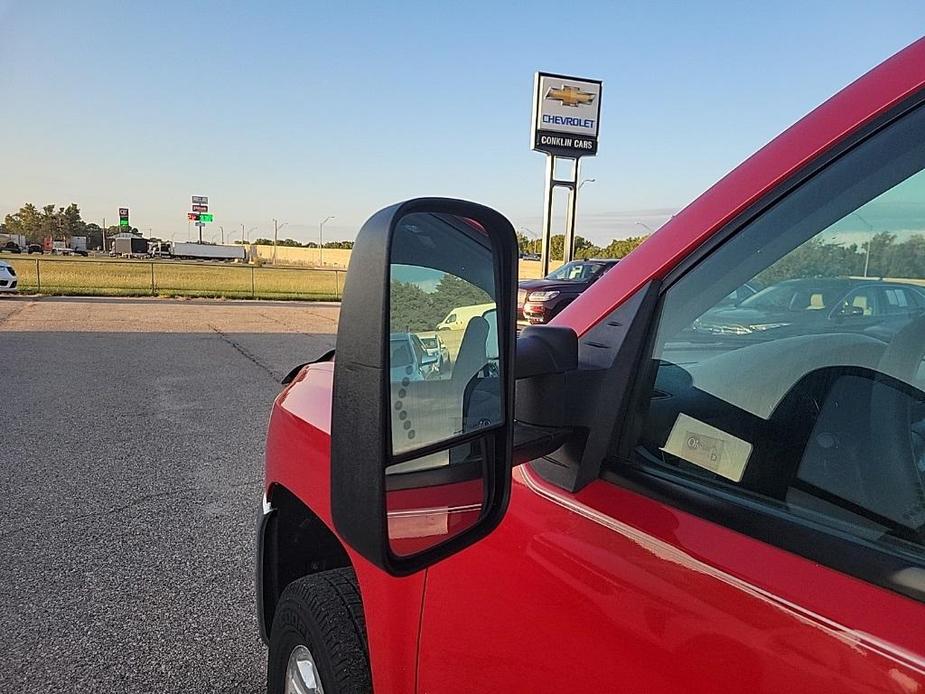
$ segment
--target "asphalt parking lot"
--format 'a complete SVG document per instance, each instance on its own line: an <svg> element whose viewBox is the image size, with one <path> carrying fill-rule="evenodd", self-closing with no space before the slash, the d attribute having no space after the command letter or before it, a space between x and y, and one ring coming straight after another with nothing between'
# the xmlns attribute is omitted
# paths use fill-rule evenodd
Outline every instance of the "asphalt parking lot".
<svg viewBox="0 0 925 694"><path fill-rule="evenodd" d="M281 377L293 366L320 354L334 345L338 311L337 305L147 299L0 297L0 476L3 491L0 500L0 692L264 692L265 650L257 635L253 590L254 530L261 492L263 447L267 417Z"/></svg>

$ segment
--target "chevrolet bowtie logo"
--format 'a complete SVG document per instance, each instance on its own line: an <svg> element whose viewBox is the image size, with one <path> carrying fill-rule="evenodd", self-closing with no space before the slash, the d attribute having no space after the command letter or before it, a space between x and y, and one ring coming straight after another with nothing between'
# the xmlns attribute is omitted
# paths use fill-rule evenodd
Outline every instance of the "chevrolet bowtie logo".
<svg viewBox="0 0 925 694"><path fill-rule="evenodd" d="M580 105L590 105L593 101L596 95L595 94L583 91L580 88L567 85L564 85L560 88L550 88L545 98L547 99L560 101L564 106L577 107Z"/></svg>

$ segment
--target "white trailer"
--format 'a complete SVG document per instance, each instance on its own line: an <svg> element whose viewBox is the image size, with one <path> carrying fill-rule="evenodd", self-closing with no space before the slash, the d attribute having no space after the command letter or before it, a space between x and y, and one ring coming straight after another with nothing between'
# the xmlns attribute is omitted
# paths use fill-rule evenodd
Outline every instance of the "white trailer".
<svg viewBox="0 0 925 694"><path fill-rule="evenodd" d="M246 257L246 251L244 245L226 245L186 242L173 242L169 253L176 258L230 260L237 260L244 261Z"/></svg>
<svg viewBox="0 0 925 694"><path fill-rule="evenodd" d="M6 243L11 241L18 245L21 249L26 249L28 245L25 235L8 233L0 233L0 245L6 244Z"/></svg>

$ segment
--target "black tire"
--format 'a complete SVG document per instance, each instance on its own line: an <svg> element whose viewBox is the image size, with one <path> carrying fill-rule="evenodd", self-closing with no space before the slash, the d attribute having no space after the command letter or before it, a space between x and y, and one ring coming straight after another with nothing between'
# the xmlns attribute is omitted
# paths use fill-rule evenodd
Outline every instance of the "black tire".
<svg viewBox="0 0 925 694"><path fill-rule="evenodd" d="M285 674L290 655L297 645L305 645L312 653L326 694L364 694L372 691L371 678L366 641L365 623L358 586L352 569L341 568L310 575L293 582L285 588L277 605L270 633L267 675L267 694L283 694L285 687Z"/></svg>

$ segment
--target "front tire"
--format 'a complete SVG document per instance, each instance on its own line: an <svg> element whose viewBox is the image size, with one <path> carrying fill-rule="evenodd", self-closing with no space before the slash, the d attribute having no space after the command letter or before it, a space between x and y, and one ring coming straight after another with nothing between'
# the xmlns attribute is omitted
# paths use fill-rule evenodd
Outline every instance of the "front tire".
<svg viewBox="0 0 925 694"><path fill-rule="evenodd" d="M267 677L267 694L360 694L372 691L363 612L356 577L350 568L341 568L306 576L288 585L279 600L270 632Z"/></svg>

